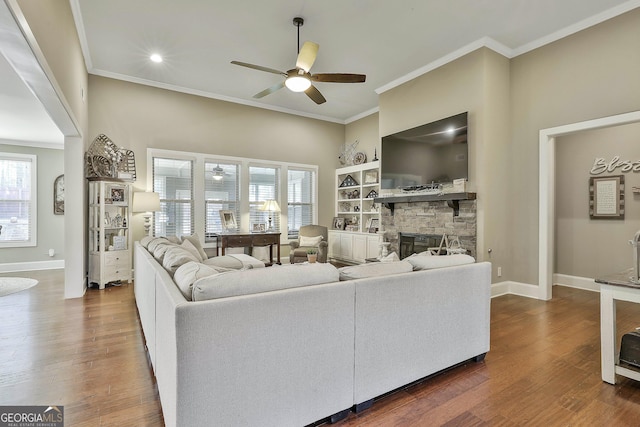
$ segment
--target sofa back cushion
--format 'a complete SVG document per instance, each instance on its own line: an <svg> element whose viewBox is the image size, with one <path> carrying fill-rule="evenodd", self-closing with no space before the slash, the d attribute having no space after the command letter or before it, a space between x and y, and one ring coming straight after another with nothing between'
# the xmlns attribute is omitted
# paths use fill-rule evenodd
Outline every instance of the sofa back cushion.
<svg viewBox="0 0 640 427"><path fill-rule="evenodd" d="M364 278L381 276L404 273L413 271L413 266L409 262L402 260L404 261L390 262L374 262L363 264L343 267L339 268L340 281Z"/></svg>
<svg viewBox="0 0 640 427"><path fill-rule="evenodd" d="M412 264L415 271L420 270L426 270L430 269L448 267L467 264L471 264L475 262L474 258L465 254L453 254L455 255L429 256L416 255L405 258L406 261Z"/></svg>
<svg viewBox="0 0 640 427"><path fill-rule="evenodd" d="M197 280L193 285L193 300L198 301L251 294L291 288L335 282L339 280L338 269L329 263L315 263L313 264L296 264L281 266L225 272Z"/></svg>
<svg viewBox="0 0 640 427"><path fill-rule="evenodd" d="M265 267L265 263L249 255L243 254L229 254L222 256L218 256L207 259L203 261L206 264L215 268L219 267L238 270L244 268L260 268Z"/></svg>
<svg viewBox="0 0 640 427"><path fill-rule="evenodd" d="M187 250L177 245L169 247L165 252L162 262L163 267L173 276L175 272L179 267L188 262L192 261L199 262L198 258Z"/></svg>
<svg viewBox="0 0 640 427"><path fill-rule="evenodd" d="M202 260L206 260L208 257L201 244L199 236L196 232L195 234L187 236L182 236L182 242L189 241L195 248L198 252L200 257Z"/></svg>
<svg viewBox="0 0 640 427"><path fill-rule="evenodd" d="M199 279L217 274L222 272L212 267L198 262L190 261L178 267L174 274L174 281L186 299L190 301L192 300L192 288L194 283Z"/></svg>

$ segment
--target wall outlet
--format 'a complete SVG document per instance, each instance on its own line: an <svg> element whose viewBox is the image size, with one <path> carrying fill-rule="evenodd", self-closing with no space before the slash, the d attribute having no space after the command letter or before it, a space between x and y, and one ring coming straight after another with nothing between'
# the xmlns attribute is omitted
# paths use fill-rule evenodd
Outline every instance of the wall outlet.
<svg viewBox="0 0 640 427"><path fill-rule="evenodd" d="M497 270L497 276L500 277L502 276L502 267L498 267Z"/></svg>

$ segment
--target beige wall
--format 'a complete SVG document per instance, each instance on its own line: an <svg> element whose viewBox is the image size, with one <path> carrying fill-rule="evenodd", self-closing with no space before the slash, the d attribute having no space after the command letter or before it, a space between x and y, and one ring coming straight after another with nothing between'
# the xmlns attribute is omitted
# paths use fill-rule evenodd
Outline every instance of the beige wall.
<svg viewBox="0 0 640 427"><path fill-rule="evenodd" d="M511 60L511 162L509 178L512 183L510 192L504 196L509 205L512 224L509 228L511 247L509 261L516 269L509 279L538 285L538 191L539 131L550 127L640 110L640 80L637 75L640 66L640 10L635 10Z"/></svg>
<svg viewBox="0 0 640 427"><path fill-rule="evenodd" d="M640 187L640 172L623 173L618 169L611 173L604 172L596 177L623 175L625 180L625 220L597 219L589 219L589 198L588 183L591 176L590 172L595 158L603 158L609 161L616 155L625 160L640 161L640 123L616 127L582 132L556 139L556 266L553 272L573 276L592 278L624 270L632 266L632 247L627 243L640 228L640 195L632 194L632 187Z"/></svg>
<svg viewBox="0 0 640 427"><path fill-rule="evenodd" d="M136 189L143 190L147 187L146 149L153 148L309 164L319 165L319 223L329 226L333 217L334 185L334 173L338 164L338 155L345 136L343 125L332 123L210 99L96 76L90 76L89 83L91 94L89 105L90 117L90 140L102 132L118 145L133 150L136 156L137 176ZM134 218L134 240L142 236L142 218Z"/></svg>
<svg viewBox="0 0 640 427"><path fill-rule="evenodd" d="M509 151L508 129L509 60L484 47L476 51L380 95L380 136L386 135L468 111L469 141L469 189L478 193L477 253L479 260L491 260L495 265L506 266L509 259L507 240L508 208L505 202L508 186L507 176ZM494 282L496 279L496 270L494 269ZM491 256L487 249L492 249Z"/></svg>
<svg viewBox="0 0 640 427"><path fill-rule="evenodd" d="M379 115L378 113L374 113L358 120L350 123L345 126L345 141L349 144L354 143L357 139L358 143L357 150L363 152L367 155L367 162L371 162L377 154L378 160L380 156Z"/></svg>

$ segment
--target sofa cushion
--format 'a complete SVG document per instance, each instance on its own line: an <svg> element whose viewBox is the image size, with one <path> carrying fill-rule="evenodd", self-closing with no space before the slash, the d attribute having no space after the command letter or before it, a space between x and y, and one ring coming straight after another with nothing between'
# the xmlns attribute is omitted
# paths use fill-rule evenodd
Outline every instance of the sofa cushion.
<svg viewBox="0 0 640 427"><path fill-rule="evenodd" d="M140 240L140 244L146 249L148 248L149 243L155 239L155 237L151 236L145 236Z"/></svg>
<svg viewBox="0 0 640 427"><path fill-rule="evenodd" d="M182 243L186 240L190 241L200 254L200 257L205 261L208 257L201 244L200 241L199 235L196 233L189 236L182 236Z"/></svg>
<svg viewBox="0 0 640 427"><path fill-rule="evenodd" d="M163 259L162 264L165 269L173 276L178 267L191 261L198 262L198 259L192 253L185 249L179 246L173 245L168 248L165 253Z"/></svg>
<svg viewBox="0 0 640 427"><path fill-rule="evenodd" d="M339 277L341 281L346 280L356 279L381 276L404 273L413 271L413 265L406 261L398 261L396 262L374 262L351 266L342 267L338 269L339 273Z"/></svg>
<svg viewBox="0 0 640 427"><path fill-rule="evenodd" d="M475 259L469 255L463 254L453 254L455 255L433 256L426 256L416 255L405 258L406 261L412 264L414 270L424 270L468 264L474 263Z"/></svg>
<svg viewBox="0 0 640 427"><path fill-rule="evenodd" d="M324 236L316 236L312 237L304 236L299 236L299 246L304 247L302 246L311 247L316 247L322 241L323 237Z"/></svg>
<svg viewBox="0 0 640 427"><path fill-rule="evenodd" d="M292 264L283 266L260 269L251 269L239 271L233 271L222 273L197 280L193 285L193 300L198 301L251 294L298 287L335 282L339 280L338 270L333 265L326 263L315 263L313 264Z"/></svg>
<svg viewBox="0 0 640 427"><path fill-rule="evenodd" d="M198 262L190 261L177 268L174 274L174 281L187 300L192 301L192 286L195 281L201 278L210 276L221 272L210 266Z"/></svg>
<svg viewBox="0 0 640 427"><path fill-rule="evenodd" d="M147 248L149 252L153 254L154 251L157 245L165 243L170 243L166 238L162 237L155 237L148 243Z"/></svg>
<svg viewBox="0 0 640 427"><path fill-rule="evenodd" d="M179 246L175 244L168 241L162 241L155 245L152 253L153 257L161 264L162 264L164 256L167 250L172 247L176 247Z"/></svg>
<svg viewBox="0 0 640 427"><path fill-rule="evenodd" d="M265 263L251 256L244 254L229 254L222 256L218 256L203 260L203 262L207 265L215 267L221 267L229 269L234 269L238 270L246 267L259 268L265 267Z"/></svg>

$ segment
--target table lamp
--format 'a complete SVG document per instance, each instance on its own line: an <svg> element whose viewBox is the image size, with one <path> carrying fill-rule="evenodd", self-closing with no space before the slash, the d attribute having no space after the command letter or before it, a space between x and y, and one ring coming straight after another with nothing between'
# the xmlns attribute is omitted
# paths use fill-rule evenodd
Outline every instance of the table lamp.
<svg viewBox="0 0 640 427"><path fill-rule="evenodd" d="M266 200L259 210L264 211L268 211L269 213L268 221L269 225L267 231L273 231L272 222L272 213L275 212L279 212L281 211L277 201L273 200Z"/></svg>
<svg viewBox="0 0 640 427"><path fill-rule="evenodd" d="M160 202L159 193L151 192L134 192L133 197L133 213L144 212L144 221L145 235L150 236L151 217L153 212L160 210Z"/></svg>

